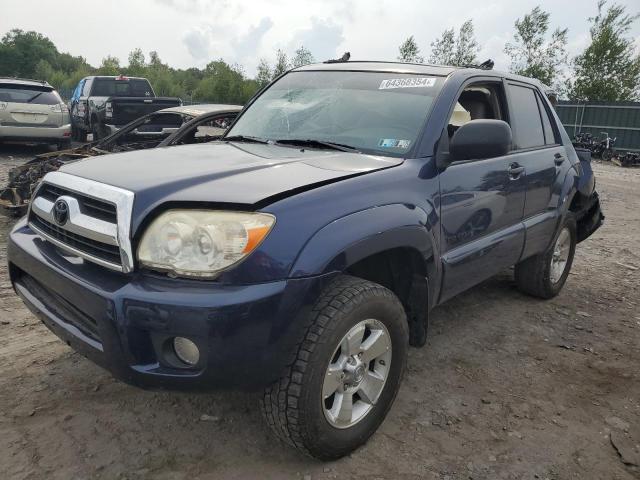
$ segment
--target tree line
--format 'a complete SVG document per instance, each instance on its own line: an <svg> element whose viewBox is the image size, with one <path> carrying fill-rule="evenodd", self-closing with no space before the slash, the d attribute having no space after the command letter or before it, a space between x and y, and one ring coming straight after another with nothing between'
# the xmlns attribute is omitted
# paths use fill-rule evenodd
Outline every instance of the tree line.
<svg viewBox="0 0 640 480"><path fill-rule="evenodd" d="M155 50L146 55L139 47L131 51L124 66L118 58L108 55L98 67L91 66L83 57L60 52L52 41L38 32L13 29L2 37L0 44L0 75L44 79L58 89L69 92L86 75L115 75L119 74L148 77L158 96L177 96L188 101L244 104L261 88L289 69L316 62L311 51L301 45L290 57L284 50L277 50L273 64L264 58L260 59L255 77L249 77L241 65L228 63L221 59L212 61L203 68L176 69L163 62ZM514 22L513 39L504 46L504 52L511 58L510 71L537 79L555 88L563 97L585 101L607 101L640 100L640 56L629 31L639 16L627 13L626 7L598 0L596 15L587 19L590 26L590 42L583 52L571 60L567 53L568 29L557 27L552 30L550 13L536 7ZM460 66L477 64L480 45L475 36L473 20L466 20L458 30L447 28L430 45L430 54L426 60L430 64ZM414 37L410 36L400 45L398 60L423 64L425 60Z"/></svg>
<svg viewBox="0 0 640 480"><path fill-rule="evenodd" d="M625 7L617 4L608 4L607 0L598 0L596 15L587 19L590 26L590 42L583 52L570 60L567 53L568 29L557 27L551 31L551 15L537 6L514 23L513 39L505 45L504 52L511 58L510 71L523 76L536 78L547 85L554 87L560 95L571 100L588 101L619 101L640 100L640 55L629 32L633 24L639 18L639 14L628 14ZM478 64L479 44L475 37L473 20L466 20L457 32L452 28L447 29L430 44L431 53L427 60L428 64L459 66ZM398 59L405 62L424 63L424 58L414 37L410 36L400 45Z"/></svg>
<svg viewBox="0 0 640 480"><path fill-rule="evenodd" d="M276 51L276 62L272 67L265 58L260 60L255 78L248 78L241 65L228 63L221 59L212 61L203 68L176 69L163 62L156 51L152 51L146 56L139 47L129 53L126 66L122 64L119 58L110 55L106 56L98 67L91 66L84 57L60 52L52 41L38 32L14 29L4 35L0 43L0 76L40 79L45 80L61 91L69 93L83 77L90 75L119 75L148 77L158 96L177 96L187 101L244 104L260 89L273 79L291 68L315 62L310 51L303 46L296 50L291 58L282 50Z"/></svg>

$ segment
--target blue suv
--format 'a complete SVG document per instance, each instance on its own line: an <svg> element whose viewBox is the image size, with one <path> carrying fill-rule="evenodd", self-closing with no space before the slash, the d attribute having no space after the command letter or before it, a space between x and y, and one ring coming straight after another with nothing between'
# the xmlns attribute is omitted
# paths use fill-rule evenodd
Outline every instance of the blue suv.
<svg viewBox="0 0 640 480"><path fill-rule="evenodd" d="M515 282L522 291L543 299L557 295L567 279L577 245L599 227L603 220L588 155L574 149L542 87L536 80L479 68L456 68L381 62L344 62L305 66L286 73L253 98L219 142L114 154L70 164L46 176L34 193L29 212L10 233L8 256L11 281L27 306L62 340L124 381L147 388L202 390L217 388L261 389L263 414L277 436L307 454L326 460L343 456L364 443L382 423L398 391L409 347L425 345L430 310L500 271L515 265Z"/></svg>

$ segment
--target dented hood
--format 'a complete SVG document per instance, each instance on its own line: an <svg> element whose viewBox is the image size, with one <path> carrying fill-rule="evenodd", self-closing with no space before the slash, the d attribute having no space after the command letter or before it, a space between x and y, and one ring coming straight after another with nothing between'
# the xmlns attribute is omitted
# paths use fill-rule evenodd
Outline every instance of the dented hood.
<svg viewBox="0 0 640 480"><path fill-rule="evenodd" d="M205 144L161 148L114 154L88 159L62 167L63 172L123 188L136 193L136 210L147 210L160 203L171 201L209 202L253 205L271 197L285 195L289 192L302 190L344 178L402 164L402 159L336 151L305 149L273 145L238 143L213 142Z"/></svg>

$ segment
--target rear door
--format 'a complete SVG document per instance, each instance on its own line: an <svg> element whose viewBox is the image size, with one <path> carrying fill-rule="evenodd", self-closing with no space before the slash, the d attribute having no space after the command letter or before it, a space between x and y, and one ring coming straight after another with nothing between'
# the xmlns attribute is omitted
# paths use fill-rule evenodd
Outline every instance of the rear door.
<svg viewBox="0 0 640 480"><path fill-rule="evenodd" d="M524 244L524 228L522 222L525 199L525 174L516 157L511 154L499 157L450 163L439 175L440 187L441 245L443 253L444 272L441 302L493 275L518 261ZM479 119L495 119L509 121L503 81L494 79L490 82L472 83L465 86L452 113L448 128L450 134L467 121Z"/></svg>
<svg viewBox="0 0 640 480"><path fill-rule="evenodd" d="M526 240L523 258L543 251L547 246L553 234L557 217L557 205L553 206L553 191L559 175L568 162L565 157L565 150L561 144L558 130L549 111L549 106L536 87L524 83L507 81L507 93L512 119L511 123L513 134L513 156L517 158L517 162L525 168L526 199L523 218L526 231Z"/></svg>

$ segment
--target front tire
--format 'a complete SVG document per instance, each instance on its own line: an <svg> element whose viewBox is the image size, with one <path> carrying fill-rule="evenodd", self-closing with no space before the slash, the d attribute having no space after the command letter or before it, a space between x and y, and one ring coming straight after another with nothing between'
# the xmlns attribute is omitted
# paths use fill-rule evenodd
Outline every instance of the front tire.
<svg viewBox="0 0 640 480"><path fill-rule="evenodd" d="M557 233L551 246L547 251L524 260L515 266L515 278L518 288L525 293L539 298L548 299L555 297L562 289L569 275L575 252L577 241L577 227L573 213L568 212L563 224Z"/></svg>
<svg viewBox="0 0 640 480"><path fill-rule="evenodd" d="M298 349L294 363L288 367L279 380L265 390L261 403L264 417L277 436L304 453L322 460L336 459L348 454L366 442L381 424L395 399L406 364L409 332L404 309L395 295L383 286L356 277L340 276L325 289L312 310L306 334Z"/></svg>

